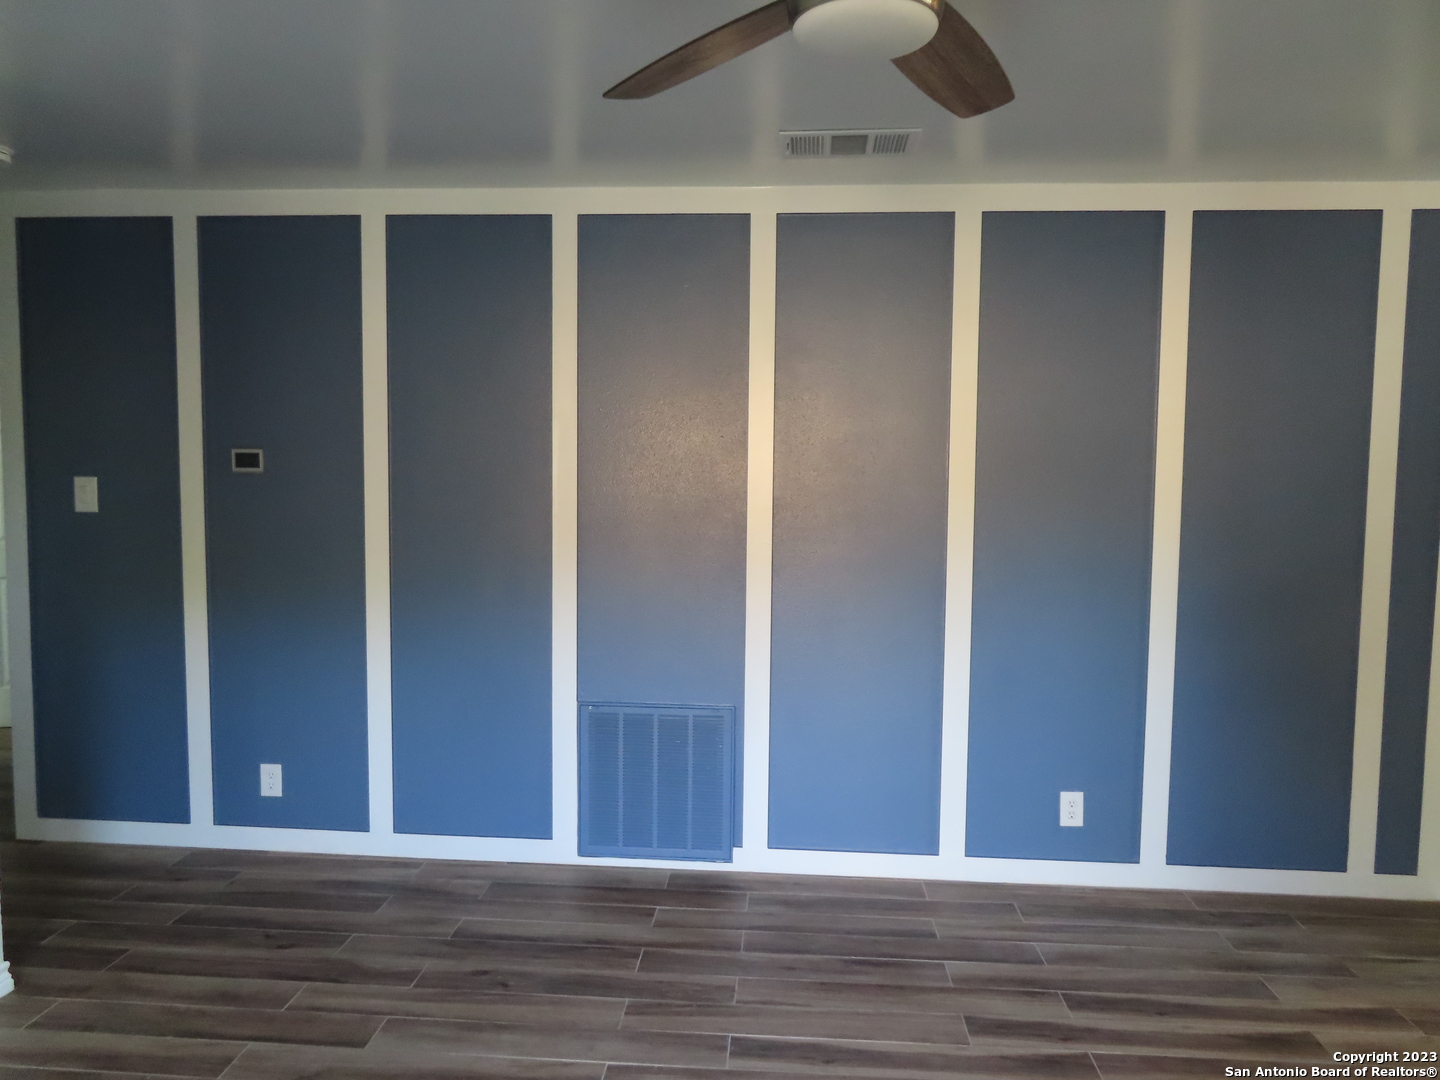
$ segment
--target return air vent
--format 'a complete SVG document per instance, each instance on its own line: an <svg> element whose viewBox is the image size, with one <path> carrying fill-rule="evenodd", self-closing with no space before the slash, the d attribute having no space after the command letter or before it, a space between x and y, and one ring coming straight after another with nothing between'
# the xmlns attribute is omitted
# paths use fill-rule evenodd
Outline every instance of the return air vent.
<svg viewBox="0 0 1440 1080"><path fill-rule="evenodd" d="M906 154L916 143L920 134L919 129L886 129L882 130L849 130L781 132L783 155L788 158L845 157L874 156L897 156Z"/></svg>
<svg viewBox="0 0 1440 1080"><path fill-rule="evenodd" d="M726 707L584 704L580 710L580 855L587 856L731 861L732 855L732 805L734 754L734 708Z"/></svg>

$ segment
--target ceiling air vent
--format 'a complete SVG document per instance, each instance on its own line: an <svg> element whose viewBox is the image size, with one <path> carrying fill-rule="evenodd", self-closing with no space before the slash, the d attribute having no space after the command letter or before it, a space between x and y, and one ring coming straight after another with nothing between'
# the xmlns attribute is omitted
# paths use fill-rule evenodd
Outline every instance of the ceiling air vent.
<svg viewBox="0 0 1440 1080"><path fill-rule="evenodd" d="M897 156L905 154L913 147L920 133L919 129L886 129L882 130L850 130L781 132L784 157L790 158L849 157L872 156Z"/></svg>

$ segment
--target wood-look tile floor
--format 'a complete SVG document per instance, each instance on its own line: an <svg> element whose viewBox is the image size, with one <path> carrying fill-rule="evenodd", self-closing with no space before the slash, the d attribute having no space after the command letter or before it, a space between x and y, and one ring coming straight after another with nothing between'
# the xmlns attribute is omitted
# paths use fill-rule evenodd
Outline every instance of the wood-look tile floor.
<svg viewBox="0 0 1440 1080"><path fill-rule="evenodd" d="M486 863L17 842L0 843L0 911L19 992L0 1001L0 1080L114 1080L159 1077L289 1080L480 1077L543 1080L716 1080L720 1077L1220 1077L1226 1066L1324 1064L1335 1050L1440 1050L1440 903L1396 902Z"/></svg>

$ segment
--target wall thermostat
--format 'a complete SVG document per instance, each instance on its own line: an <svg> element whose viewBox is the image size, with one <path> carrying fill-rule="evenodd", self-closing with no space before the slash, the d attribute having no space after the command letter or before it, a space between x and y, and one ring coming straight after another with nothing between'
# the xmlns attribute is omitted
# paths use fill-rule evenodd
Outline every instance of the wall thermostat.
<svg viewBox="0 0 1440 1080"><path fill-rule="evenodd" d="M257 449L232 449L231 453L232 471L238 473L260 473L264 472L263 450Z"/></svg>

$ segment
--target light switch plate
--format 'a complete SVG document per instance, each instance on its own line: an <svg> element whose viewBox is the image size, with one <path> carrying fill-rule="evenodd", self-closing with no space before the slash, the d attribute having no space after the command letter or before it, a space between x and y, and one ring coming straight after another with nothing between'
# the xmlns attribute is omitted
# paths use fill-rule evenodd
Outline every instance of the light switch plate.
<svg viewBox="0 0 1440 1080"><path fill-rule="evenodd" d="M1082 827L1084 822L1084 792L1060 792L1060 826L1065 827Z"/></svg>
<svg viewBox="0 0 1440 1080"><path fill-rule="evenodd" d="M76 513L98 513L98 478L93 476L75 476L73 480L74 508Z"/></svg>
<svg viewBox="0 0 1440 1080"><path fill-rule="evenodd" d="M278 764L260 764L260 793L262 797L282 797L283 792L282 779L282 766Z"/></svg>

